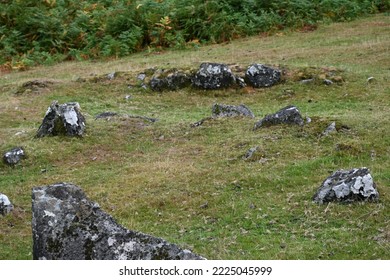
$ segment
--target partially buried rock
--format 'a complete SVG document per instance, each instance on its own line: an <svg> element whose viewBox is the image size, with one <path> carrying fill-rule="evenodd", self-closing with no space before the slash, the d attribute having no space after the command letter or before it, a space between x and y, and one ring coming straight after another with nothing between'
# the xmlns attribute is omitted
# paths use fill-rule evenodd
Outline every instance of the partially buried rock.
<svg viewBox="0 0 390 280"><path fill-rule="evenodd" d="M59 135L74 136L81 136L84 134L86 125L85 124L85 117L81 114L80 107L79 103L75 102L60 104L55 100L48 109L40 127L39 128L36 137L53 136Z"/></svg>
<svg viewBox="0 0 390 280"><path fill-rule="evenodd" d="M291 105L284 108L273 114L267 115L262 119L258 122L255 125L254 129L257 129L261 127L266 127L274 125L283 124L293 124L302 126L304 123L304 121L297 107Z"/></svg>
<svg viewBox="0 0 390 280"><path fill-rule="evenodd" d="M153 91L176 90L182 89L191 85L191 76L185 72L174 69L166 70L167 71L162 70L156 71L149 83L150 87Z"/></svg>
<svg viewBox="0 0 390 280"><path fill-rule="evenodd" d="M3 156L3 160L5 164L12 166L15 165L20 162L20 160L26 157L26 155L24 149L20 147L18 147L11 149L12 150L6 152Z"/></svg>
<svg viewBox="0 0 390 280"><path fill-rule="evenodd" d="M232 86L236 84L236 77L232 72L227 65L223 64L213 63L201 63L200 68L193 78L192 83L193 86L202 89L211 90L227 88Z"/></svg>
<svg viewBox="0 0 390 280"><path fill-rule="evenodd" d="M1 193L0 194L0 215L5 215L12 211L14 207L13 206L7 196Z"/></svg>
<svg viewBox="0 0 390 280"><path fill-rule="evenodd" d="M280 82L281 78L281 71L277 69L274 69L270 67L268 67L262 64L253 64L248 67L248 68L245 74L245 82L249 85L256 88L266 87L270 87Z"/></svg>
<svg viewBox="0 0 390 280"><path fill-rule="evenodd" d="M321 204L334 201L341 202L368 201L373 201L375 202L379 200L379 194L376 188L376 184L374 182L369 170L368 168L357 168L350 170L339 170L335 172L324 181L313 198L313 201Z"/></svg>
<svg viewBox="0 0 390 280"><path fill-rule="evenodd" d="M33 188L32 194L33 259L65 260L84 260L88 259L99 260L136 260L147 259L160 260L164 259L175 260L205 259L188 250L184 250L160 238L127 229L120 225L108 214L101 210L98 204L89 200L78 186L66 183L60 183L52 185Z"/></svg>
<svg viewBox="0 0 390 280"><path fill-rule="evenodd" d="M255 117L253 113L246 105L242 104L237 106L233 105L215 104L214 104L212 108L212 117L230 117L241 116L245 116L253 118Z"/></svg>

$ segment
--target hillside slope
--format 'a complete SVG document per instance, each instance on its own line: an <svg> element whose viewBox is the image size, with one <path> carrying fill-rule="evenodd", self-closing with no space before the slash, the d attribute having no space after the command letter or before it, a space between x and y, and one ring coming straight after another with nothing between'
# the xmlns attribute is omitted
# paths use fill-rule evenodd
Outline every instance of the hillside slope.
<svg viewBox="0 0 390 280"><path fill-rule="evenodd" d="M389 193L390 177L390 108L390 17L382 14L350 22L323 26L312 32L281 33L268 37L250 37L227 44L206 46L191 50L138 53L119 60L63 63L48 67L38 67L28 71L7 73L0 76L0 149L2 153L16 146L24 147L28 157L13 168L0 162L0 192L6 194L15 206L14 212L0 219L0 259L32 259L31 208L31 191L33 187L68 181L81 187L87 195L127 228L155 235L182 246L210 259L390 259ZM261 89L246 88L215 91L188 89L158 93L132 86L137 75L151 68L197 68L204 61L224 63L244 68L253 63L264 63L284 70L284 82L271 88ZM378 203L331 204L319 205L312 203L311 198L325 178L334 171L364 166L371 170L381 197ZM34 138L45 112L53 100L62 102L78 101L87 121L87 134L82 138L48 137ZM292 103L313 121L303 127L281 125L253 131L254 122ZM246 105L254 112L256 119L240 118L213 119L194 129L191 124L211 115L211 107L214 103ZM106 111L156 118L160 120L153 123L141 119L121 117L95 121L95 115ZM309 77L323 78L331 72L337 73L340 81L329 86L320 83L303 84L298 81ZM321 133L333 120L340 131L322 138ZM247 161L242 159L247 150L259 146L259 153L255 159ZM26 82L39 80L45 85L30 88L21 86ZM99 79L113 72L124 74L116 79Z"/></svg>

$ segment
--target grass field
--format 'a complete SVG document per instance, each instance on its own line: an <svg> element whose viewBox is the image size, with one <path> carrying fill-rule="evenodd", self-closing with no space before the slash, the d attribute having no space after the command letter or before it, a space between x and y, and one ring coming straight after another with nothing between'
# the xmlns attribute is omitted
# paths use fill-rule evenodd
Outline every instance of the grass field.
<svg viewBox="0 0 390 280"><path fill-rule="evenodd" d="M0 192L6 194L14 204L15 210L5 217L0 217L0 259L32 259L31 204L32 187L62 182L71 182L81 187L87 195L127 228L158 236L189 249L209 259L390 259L390 253L390 159L390 16L378 15L350 22L325 25L312 32L285 32L266 37L259 36L236 40L229 44L205 46L181 51L144 52L118 60L63 63L48 67L39 67L23 72L0 73L0 153L17 146L24 147L29 157L13 168L0 163ZM286 69L285 82L265 90L248 88L214 91L186 90L158 93L128 87L127 81L121 78L97 83L75 81L80 77L85 79L117 71L125 71L134 76L148 68L197 67L205 61L233 64L245 67L251 63L263 63ZM324 179L333 171L364 166L370 169L380 194L380 203L335 204L318 205L311 202L312 197ZM54 99L61 103L78 101L87 120L87 134L82 138L48 137L38 139L34 137L48 107ZM276 126L252 131L254 123L266 115L290 104L296 105L303 115L314 120L303 127ZM256 114L256 119L242 118L213 119L194 129L191 124L211 114L211 106L215 103L247 105ZM301 84L296 80L312 73L320 76L330 71L337 72L343 82L327 86L319 83ZM113 118L109 121L93 119L95 115L105 111L159 118L157 123L149 123L139 119ZM22 83L37 79L53 82L39 92L29 91L16 94ZM259 145L261 153L254 160L246 161L241 158L248 149ZM336 121L339 131L326 137L319 136L331 121Z"/></svg>

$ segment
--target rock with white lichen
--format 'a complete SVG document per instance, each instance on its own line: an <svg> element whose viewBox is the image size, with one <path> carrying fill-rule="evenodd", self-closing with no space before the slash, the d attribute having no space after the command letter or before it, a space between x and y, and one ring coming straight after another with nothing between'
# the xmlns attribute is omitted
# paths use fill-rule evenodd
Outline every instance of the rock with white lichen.
<svg viewBox="0 0 390 280"><path fill-rule="evenodd" d="M209 90L213 90L227 88L236 85L236 78L229 67L225 64L213 63L202 63L199 69L192 79L192 85L197 88Z"/></svg>
<svg viewBox="0 0 390 280"><path fill-rule="evenodd" d="M280 70L269 67L262 64L253 64L248 67L248 68L245 74L245 82L249 85L256 88L269 87L273 86L281 81L281 72Z"/></svg>
<svg viewBox="0 0 390 280"><path fill-rule="evenodd" d="M4 216L12 211L14 208L12 204L7 196L1 193L0 194L0 215L2 215Z"/></svg>
<svg viewBox="0 0 390 280"><path fill-rule="evenodd" d="M98 204L90 201L78 186L67 183L60 183L52 185L33 188L32 194L33 259L64 260L152 260L178 260L205 259L187 250L183 249L162 239L139 232L129 230L120 225L108 214L101 209Z"/></svg>
<svg viewBox="0 0 390 280"><path fill-rule="evenodd" d="M368 168L357 168L350 170L339 170L335 172L324 181L314 196L313 201L321 204L334 201L341 202L368 201L377 202L379 199L379 194L375 184Z"/></svg>
<svg viewBox="0 0 390 280"><path fill-rule="evenodd" d="M3 158L3 162L8 165L13 166L20 162L20 160L26 157L26 155L24 149L21 147L16 147L4 153Z"/></svg>
<svg viewBox="0 0 390 280"><path fill-rule="evenodd" d="M63 104L59 104L55 100L49 107L39 128L36 137L53 136L61 135L70 136L81 136L84 134L86 125L85 122L85 117L81 113L80 105L76 102L72 102Z"/></svg>

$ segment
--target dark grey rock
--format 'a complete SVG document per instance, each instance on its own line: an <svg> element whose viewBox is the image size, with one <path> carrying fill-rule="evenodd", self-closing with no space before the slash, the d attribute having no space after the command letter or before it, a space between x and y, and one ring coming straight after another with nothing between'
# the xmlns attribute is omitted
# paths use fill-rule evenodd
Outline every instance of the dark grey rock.
<svg viewBox="0 0 390 280"><path fill-rule="evenodd" d="M245 82L249 85L256 88L266 87L270 87L280 82L281 78L281 71L277 69L274 69L270 67L268 67L262 64L253 64L248 67L248 68L245 74Z"/></svg>
<svg viewBox="0 0 390 280"><path fill-rule="evenodd" d="M155 72L149 83L150 87L153 91L176 90L182 89L191 85L191 76L187 73L174 69L168 70L160 70Z"/></svg>
<svg viewBox="0 0 390 280"><path fill-rule="evenodd" d="M20 162L20 160L26 157L26 155L24 149L20 147L18 147L11 149L11 150L4 153L3 157L3 161L5 164L13 166Z"/></svg>
<svg viewBox="0 0 390 280"><path fill-rule="evenodd" d="M212 117L230 117L241 116L245 116L253 118L255 117L253 113L246 105L242 104L237 106L233 105L215 104L212 107Z"/></svg>
<svg viewBox="0 0 390 280"><path fill-rule="evenodd" d="M14 208L12 204L6 195L0 193L0 215L2 215L4 216L12 211Z"/></svg>
<svg viewBox="0 0 390 280"><path fill-rule="evenodd" d="M368 168L362 167L364 168L357 168L350 170L339 170L335 172L323 182L317 192L313 197L313 201L321 204L334 201L341 202L368 201L377 202L379 199L379 194L376 188L376 186Z"/></svg>
<svg viewBox="0 0 390 280"><path fill-rule="evenodd" d="M76 102L67 103L63 104L58 104L58 101L54 101L48 109L40 127L39 128L36 137L53 136L59 135L74 136L82 136L85 131L85 118L81 113L79 104Z"/></svg>
<svg viewBox="0 0 390 280"><path fill-rule="evenodd" d="M236 77L232 72L227 65L223 64L213 63L202 63L199 69L192 79L192 85L197 88L209 90L220 89L227 88L236 85Z"/></svg>
<svg viewBox="0 0 390 280"><path fill-rule="evenodd" d="M302 126L304 123L304 121L297 107L291 105L284 108L273 114L267 115L263 118L263 119L256 123L254 129L257 129L261 127L266 127L274 125L283 124L294 124Z"/></svg>
<svg viewBox="0 0 390 280"><path fill-rule="evenodd" d="M102 210L97 203L90 201L79 187L68 183L59 183L57 184L33 188L32 193L32 213L33 251L33 259L64 260L83 260L87 259L98 260L134 260L149 259L160 260L164 259L177 260L204 259L188 250L184 250L160 238L127 229L118 224L113 218Z"/></svg>

